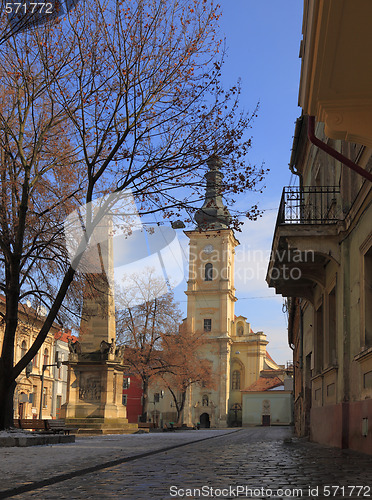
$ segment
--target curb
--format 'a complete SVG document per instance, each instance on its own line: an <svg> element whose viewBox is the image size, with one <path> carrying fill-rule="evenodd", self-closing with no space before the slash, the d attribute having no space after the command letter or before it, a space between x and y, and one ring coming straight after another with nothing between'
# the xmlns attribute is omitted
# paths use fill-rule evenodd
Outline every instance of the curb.
<svg viewBox="0 0 372 500"><path fill-rule="evenodd" d="M54 444L71 443L75 443L75 435L36 435L38 436L11 437L13 436L5 437L0 437L0 447L25 447L43 445Z"/></svg>

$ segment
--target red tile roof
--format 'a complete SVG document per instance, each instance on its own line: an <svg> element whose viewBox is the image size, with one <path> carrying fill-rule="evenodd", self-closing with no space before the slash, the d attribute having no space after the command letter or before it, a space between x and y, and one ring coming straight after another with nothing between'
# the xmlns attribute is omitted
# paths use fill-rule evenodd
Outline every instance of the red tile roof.
<svg viewBox="0 0 372 500"><path fill-rule="evenodd" d="M77 339L79 338L71 334L72 333L68 331L66 332L60 331L54 334L55 341L56 340L60 340L67 343L69 339L70 339L75 342L75 341L79 340Z"/></svg>
<svg viewBox="0 0 372 500"><path fill-rule="evenodd" d="M277 377L260 377L258 380L242 391L243 392L259 392L266 391L273 388L278 387L281 385L283 385L283 381L281 380Z"/></svg>

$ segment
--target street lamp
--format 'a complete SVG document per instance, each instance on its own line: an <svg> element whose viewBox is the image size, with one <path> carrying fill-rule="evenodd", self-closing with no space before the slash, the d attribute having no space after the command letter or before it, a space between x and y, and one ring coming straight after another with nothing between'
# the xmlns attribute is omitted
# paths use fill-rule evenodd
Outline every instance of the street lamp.
<svg viewBox="0 0 372 500"><path fill-rule="evenodd" d="M40 397L39 416L40 421L42 418L43 398L44 380L44 374L47 367L55 366L58 368L60 368L62 364L62 361L58 359L56 363L50 364L43 364L42 368L41 383L41 393Z"/></svg>

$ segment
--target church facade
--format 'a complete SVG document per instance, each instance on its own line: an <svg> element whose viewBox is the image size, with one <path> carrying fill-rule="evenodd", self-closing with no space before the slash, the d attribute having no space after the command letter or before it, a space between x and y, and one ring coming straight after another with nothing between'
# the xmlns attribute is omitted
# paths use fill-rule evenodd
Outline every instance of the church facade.
<svg viewBox="0 0 372 500"><path fill-rule="evenodd" d="M181 327L198 336L203 335L205 342L201 348L200 358L210 361L215 381L214 388L202 387L198 384L194 384L189 387L182 421L187 424L221 428L233 425L241 425L242 415L242 390L254 383L260 376L260 372L265 369L275 370L280 368L266 352L267 341L266 336L262 331L254 333L246 317L235 317L235 306L234 265L235 249L239 243L230 227L231 217L221 197L221 183L223 176L221 169L221 161L213 156L207 162L209 170L205 176L207 183L205 201L202 208L197 211L195 218L197 224L196 229L184 232L189 239L189 274L187 284L187 316ZM153 421L159 420L159 412L170 417L169 409L164 408L169 403L166 397L157 407L158 413Z"/></svg>
<svg viewBox="0 0 372 500"><path fill-rule="evenodd" d="M191 424L196 422L207 427L222 427L241 424L242 395L241 391L259 378L261 370L269 368L279 368L266 354L267 339L263 332L254 333L244 316L235 317L234 259L236 246L240 244L229 227L231 216L221 197L221 183L223 176L221 169L221 161L213 156L208 162L209 172L205 175L207 183L205 203L195 216L197 226L194 230L185 232L189 240L189 278L187 284L187 317L183 326L192 333L205 335L207 341L200 356L211 362L217 383L213 389L204 388L197 385L190 386L188 397L188 403L184 412L184 421Z"/></svg>

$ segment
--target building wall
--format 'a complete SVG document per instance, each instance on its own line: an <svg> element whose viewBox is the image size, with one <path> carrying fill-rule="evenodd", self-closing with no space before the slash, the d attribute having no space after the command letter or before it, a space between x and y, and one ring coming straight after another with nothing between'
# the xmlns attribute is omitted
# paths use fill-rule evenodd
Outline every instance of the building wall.
<svg viewBox="0 0 372 500"><path fill-rule="evenodd" d="M263 406L268 406L263 403L269 401L271 410L265 410L270 416L270 421L271 425L289 425L292 421L292 395L290 391L285 391L279 390L277 391L269 391L253 393L243 393L243 409L242 422L243 426L256 425L262 425Z"/></svg>
<svg viewBox="0 0 372 500"><path fill-rule="evenodd" d="M60 331L60 325L54 324L49 332L45 341L33 360L29 377L26 376L26 368L16 379L17 384L14 396L14 418L40 418L40 403L42 398L42 418L58 418L57 406L63 404L66 400L67 367L63 366L59 369L53 366L46 369L44 373L43 397L41 393L41 377L43 364L54 364L56 350L62 354L63 360L67 360L68 354L67 340L55 340L55 338L65 337L66 333ZM43 317L38 316L32 308L20 304L18 327L15 340L14 360L16 364L23 355L24 351L29 349L34 341L42 324ZM0 350L3 342L4 326L0 324ZM5 308L4 298L0 302L0 308Z"/></svg>
<svg viewBox="0 0 372 500"><path fill-rule="evenodd" d="M238 243L231 229L224 230L188 231L190 252L188 285L186 293L188 301L187 308L187 318L182 326L192 333L204 334L207 341L200 349L200 358L210 360L215 381L214 387L201 387L196 383L189 388L183 416L183 421L189 425L196 425L206 419L211 427L225 427L235 422L235 414L232 409L235 405L242 406L241 390L255 382L264 368L279 368L275 362L266 360L266 346L268 342L263 332L254 333L246 318L242 316L236 317L234 311L235 299L234 276L234 265L235 247ZM170 418L175 419L175 414L165 396L159 407L163 420ZM208 263L213 267L212 279L206 280L205 267ZM211 320L211 331L204 331L206 320ZM238 420L241 425L241 410L239 410ZM151 389L151 393L160 389ZM163 388L166 395L167 390Z"/></svg>
<svg viewBox="0 0 372 500"><path fill-rule="evenodd" d="M307 234L298 223L297 229L304 236L286 235L286 241L291 247L312 250L321 264L303 267L301 278L295 283L281 283L281 294L288 295L295 292L297 297L290 322L289 335L295 348L294 357L296 367L295 380L295 428L298 436L309 435L312 441L372 453L372 417L370 401L372 397L372 349L371 318L366 300L372 301L370 294L372 279L371 255L372 251L372 189L369 183L309 143L306 138L306 121L299 140L296 167L302 178L302 184L319 190L334 185L340 188L340 194L334 199L333 209L337 215L334 225L308 225ZM369 169L372 164L372 150L362 146L334 140L327 143ZM276 228L277 235L275 241L281 244L281 232L286 231L285 224ZM322 124L317 127L317 135L325 140Z"/></svg>
<svg viewBox="0 0 372 500"><path fill-rule="evenodd" d="M129 373L130 374L124 374L124 382L123 393L124 399L122 400L126 403L127 417L129 423L138 423L139 417L142 413L142 399L143 395L142 382L140 378L134 375Z"/></svg>
<svg viewBox="0 0 372 500"><path fill-rule="evenodd" d="M48 364L54 363L54 334L58 329L53 326L41 348L35 357L32 363L32 367L29 378L26 375L26 369L16 379L17 384L14 396L14 418L38 418L40 410L41 390L41 379L42 367L44 360L48 360ZM35 313L29 308L25 306L19 306L22 308L19 317L18 327L15 340L15 344L14 359L16 364L23 355L24 351L29 349L36 337L41 325L40 321L35 317ZM53 418L53 397L54 375L53 370L49 368L44 373L44 383L42 407L42 418ZM4 326L0 324L0 350L2 345L4 332ZM3 302L0 307L6 307Z"/></svg>

